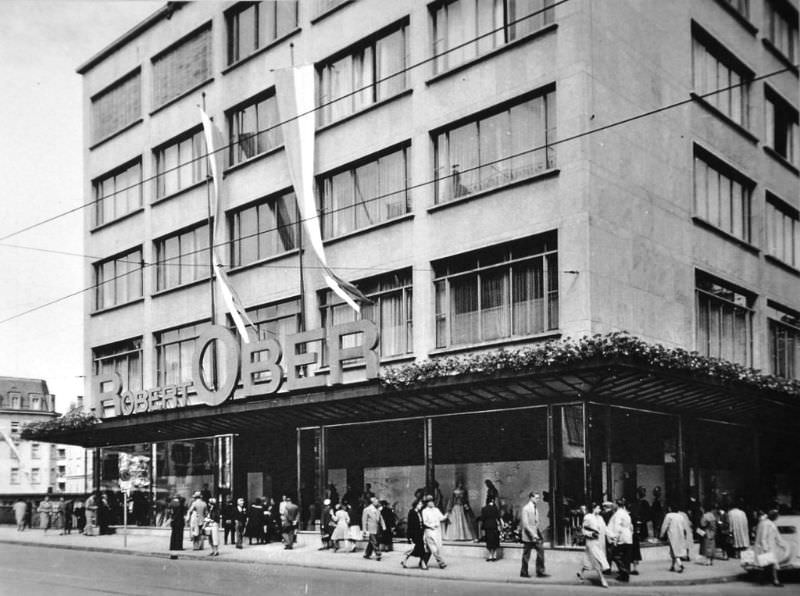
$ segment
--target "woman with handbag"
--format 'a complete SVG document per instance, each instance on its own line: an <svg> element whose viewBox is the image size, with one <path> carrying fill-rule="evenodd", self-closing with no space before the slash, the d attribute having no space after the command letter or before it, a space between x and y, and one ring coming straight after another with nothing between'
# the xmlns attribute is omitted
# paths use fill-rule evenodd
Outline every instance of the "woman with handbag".
<svg viewBox="0 0 800 596"><path fill-rule="evenodd" d="M601 505L593 502L591 511L585 513L582 523L582 534L585 539L584 555L581 569L576 575L582 583L585 571L596 570L602 587L609 588L604 573L611 570L607 559L605 545L606 525L601 515ZM586 511L586 507L582 507L582 511Z"/></svg>
<svg viewBox="0 0 800 596"><path fill-rule="evenodd" d="M771 576L772 584L777 587L782 587L783 585L778 578L778 573L779 557L783 555L785 547L775 523L778 517L778 511L773 509L768 512L766 517L761 519L757 528L754 549L756 557L756 564L760 567L762 567L767 578Z"/></svg>

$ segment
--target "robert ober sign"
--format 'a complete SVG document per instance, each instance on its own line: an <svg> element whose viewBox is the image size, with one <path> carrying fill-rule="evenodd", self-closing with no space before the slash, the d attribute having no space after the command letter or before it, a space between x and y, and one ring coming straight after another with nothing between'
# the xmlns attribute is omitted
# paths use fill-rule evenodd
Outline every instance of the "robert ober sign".
<svg viewBox="0 0 800 596"><path fill-rule="evenodd" d="M315 329L287 336L284 347L274 339L265 339L240 345L237 337L227 328L217 325L211 326L198 337L192 360L192 380L177 384L136 391L122 391L122 379L117 372L94 376L93 381L96 397L96 416L108 418L183 407L198 404L217 406L232 397L241 379L242 391L235 397L242 398L255 394L266 395L275 393L283 387L288 391L342 383L343 362L354 359L363 359L365 363L365 378L377 377L379 360L377 352L378 332L376 325L370 321L362 320L338 325L323 329ZM328 374L302 374L305 367L316 364L319 355L309 349L311 342L327 342ZM219 383L208 384L208 369L213 361ZM361 338L360 345L343 347L344 337ZM207 358L207 351L216 343L216 359ZM286 375L281 366L282 361L285 365Z"/></svg>

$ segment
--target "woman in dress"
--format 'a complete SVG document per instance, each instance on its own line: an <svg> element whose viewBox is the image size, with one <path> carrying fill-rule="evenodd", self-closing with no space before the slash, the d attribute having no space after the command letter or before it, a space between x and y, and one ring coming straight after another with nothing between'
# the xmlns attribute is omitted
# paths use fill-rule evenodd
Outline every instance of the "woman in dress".
<svg viewBox="0 0 800 596"><path fill-rule="evenodd" d="M666 507L668 512L663 520L659 535L661 539L668 542L670 548L671 566L669 571L683 572L682 556L687 550L691 543L691 535L687 530L687 525L682 515L674 505L671 504Z"/></svg>
<svg viewBox="0 0 800 596"><path fill-rule="evenodd" d="M248 515L245 530L245 536L247 536L249 540L249 544L252 545L255 538L256 543L260 543L263 527L264 509L261 498L256 498L253 503L249 506L247 514Z"/></svg>
<svg viewBox="0 0 800 596"><path fill-rule="evenodd" d="M210 498L205 518L203 522L203 532L208 538L211 549L209 556L219 556L219 528L220 512L215 498Z"/></svg>
<svg viewBox="0 0 800 596"><path fill-rule="evenodd" d="M472 517L468 499L467 492L464 488L463 481L458 480L452 494L447 510L449 514L449 523L444 527L443 537L446 540L461 541L471 541L475 539L471 517Z"/></svg>
<svg viewBox="0 0 800 596"><path fill-rule="evenodd" d="M582 523L582 534L585 539L584 557L581 569L577 574L578 580L583 581L585 571L596 570L602 587L609 588L603 572L611 570L607 559L605 546L606 540L606 525L601 513L601 505L593 502L591 511L585 514ZM583 511L587 510L582 506Z"/></svg>
<svg viewBox="0 0 800 596"><path fill-rule="evenodd" d="M333 517L333 520L336 524L331 536L331 540L334 545L334 552L338 552L345 540L348 551L352 551L351 545L349 525L350 525L350 517L342 503L336 505L336 512Z"/></svg>
<svg viewBox="0 0 800 596"><path fill-rule="evenodd" d="M700 520L700 528L698 532L701 537L701 552L705 559L705 565L711 566L713 563L716 545L716 533L718 521L717 514L717 508L716 504L712 507L708 508L703 514Z"/></svg>
<svg viewBox="0 0 800 596"><path fill-rule="evenodd" d="M419 499L414 501L409 511L407 521L407 538L412 542L413 547L405 552L401 561L401 565L405 568L409 557L415 557L419 558L419 567L423 569L427 569L427 555L424 543L423 535L424 531L421 511L423 507L423 501Z"/></svg>
<svg viewBox="0 0 800 596"><path fill-rule="evenodd" d="M182 542L183 540L183 533L185 526L185 505L180 497L176 496L172 500L170 507L171 524L170 550L183 550Z"/></svg>
<svg viewBox="0 0 800 596"><path fill-rule="evenodd" d="M500 545L500 529L502 525L500 512L496 503L496 499L492 498L481 510L480 519L482 530L485 538L486 548L488 552L487 561L493 562L497 560L497 551Z"/></svg>

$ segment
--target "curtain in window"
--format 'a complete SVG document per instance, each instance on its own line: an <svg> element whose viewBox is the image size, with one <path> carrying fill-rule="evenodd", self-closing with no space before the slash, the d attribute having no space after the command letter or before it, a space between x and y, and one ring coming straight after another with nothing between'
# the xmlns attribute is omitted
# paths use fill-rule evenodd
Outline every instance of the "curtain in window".
<svg viewBox="0 0 800 596"><path fill-rule="evenodd" d="M503 24L503 0L477 0L477 37L479 37L477 44L477 52L479 55L484 54L503 44L505 40L505 36Z"/></svg>
<svg viewBox="0 0 800 596"><path fill-rule="evenodd" d="M481 340L485 341L510 336L509 313L508 270L504 268L497 270L485 272L480 275L481 301Z"/></svg>
<svg viewBox="0 0 800 596"><path fill-rule="evenodd" d="M473 343L479 341L480 337L479 328L478 303L478 280L477 275L468 275L450 280L450 297L451 301L450 308L450 344L456 344Z"/></svg>
<svg viewBox="0 0 800 596"><path fill-rule="evenodd" d="M380 221L379 213L381 200L376 198L379 196L378 162L374 161L355 169L353 178L355 195L355 227L358 229L372 225Z"/></svg>
<svg viewBox="0 0 800 596"><path fill-rule="evenodd" d="M353 77L351 89L353 93L352 97L347 98L341 101L349 106L348 113L355 112L375 102L374 93L374 84L375 78L374 73L373 50L371 46L363 49L363 52L353 57L352 61L353 67Z"/></svg>
<svg viewBox="0 0 800 596"><path fill-rule="evenodd" d="M510 164L506 159L511 154L511 133L508 110L479 121L479 161L482 165L479 171L479 185L480 189L492 188L510 182L512 178L509 168Z"/></svg>
<svg viewBox="0 0 800 596"><path fill-rule="evenodd" d="M348 56L332 64L324 69L327 74L327 98L324 103L330 102L328 109L329 118L326 119L326 122L337 120L351 113L353 100L352 96L342 97L352 91L353 74L352 73L352 57Z"/></svg>
<svg viewBox="0 0 800 596"><path fill-rule="evenodd" d="M545 321L544 296L542 259L536 259L533 263L522 265L515 265L513 269L512 284L512 303L513 335L523 335L537 333L545 330Z"/></svg>
<svg viewBox="0 0 800 596"><path fill-rule="evenodd" d="M402 290L395 293L382 295L379 302L380 314L380 352L382 356L401 354L406 352L405 337L406 335L403 296Z"/></svg>
<svg viewBox="0 0 800 596"><path fill-rule="evenodd" d="M296 202L293 192L288 195L279 197L268 204L273 211L273 221L276 221L277 229L277 234L280 240L276 249L277 252L284 252L295 248L295 208Z"/></svg>
<svg viewBox="0 0 800 596"><path fill-rule="evenodd" d="M382 157L378 163L379 170L378 174L379 182L376 196L382 197L376 202L376 210L379 220L387 220L402 215L408 211L406 190L406 157L405 150L401 150Z"/></svg>
<svg viewBox="0 0 800 596"><path fill-rule="evenodd" d="M449 139L448 147L449 151L448 159L444 164L447 171L443 173L451 175L451 188L447 200L464 196L476 191L480 188L479 156L478 130L477 123L471 123L454 129L448 133Z"/></svg>
<svg viewBox="0 0 800 596"><path fill-rule="evenodd" d="M247 264L258 260L259 256L259 243L267 238L261 238L267 234L259 234L259 224L258 209L254 207L243 211L237 215L238 225L237 235L238 253L239 261L237 265Z"/></svg>
<svg viewBox="0 0 800 596"><path fill-rule="evenodd" d="M375 79L380 81L377 85L377 101L393 96L405 89L406 85L404 72L406 59L405 53L404 30L401 29L377 41L376 46L376 57L377 71Z"/></svg>
<svg viewBox="0 0 800 596"><path fill-rule="evenodd" d="M257 120L258 130L263 131L259 133L258 150L260 153L279 146L283 143L281 130L280 126L275 125L280 122L277 109L277 102L275 96L272 96L258 103L257 108Z"/></svg>

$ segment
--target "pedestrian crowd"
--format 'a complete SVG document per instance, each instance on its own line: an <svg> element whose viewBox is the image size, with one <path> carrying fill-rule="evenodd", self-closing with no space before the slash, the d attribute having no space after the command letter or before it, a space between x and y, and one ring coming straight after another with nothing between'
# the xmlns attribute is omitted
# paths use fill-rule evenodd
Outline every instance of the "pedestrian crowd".
<svg viewBox="0 0 800 596"><path fill-rule="evenodd" d="M63 496L53 497L46 495L37 503L32 500L19 499L12 504L17 530L20 532L37 527L45 533L49 530L57 531L59 535L69 535L74 530L79 534L90 536L112 533L108 495L98 491L85 497L67 498Z"/></svg>

